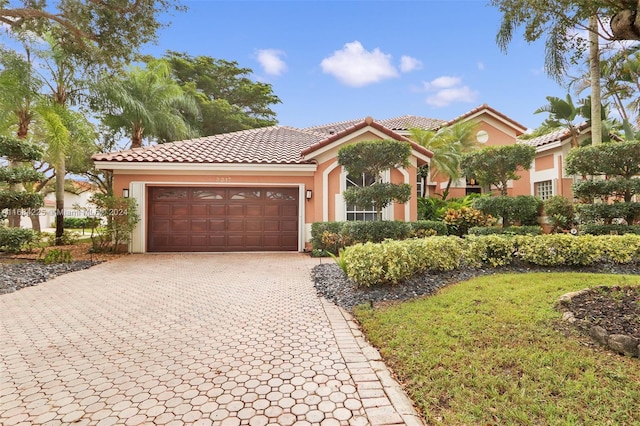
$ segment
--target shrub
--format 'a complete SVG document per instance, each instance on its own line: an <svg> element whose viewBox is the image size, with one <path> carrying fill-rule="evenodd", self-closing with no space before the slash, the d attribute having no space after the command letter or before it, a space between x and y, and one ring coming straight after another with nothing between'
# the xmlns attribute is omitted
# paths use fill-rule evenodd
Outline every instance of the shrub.
<svg viewBox="0 0 640 426"><path fill-rule="evenodd" d="M601 245L597 237L588 235L578 237L567 234L549 234L531 237L523 236L516 237L517 253L522 260L536 265L547 266L576 265L586 266L594 263L600 259L603 253Z"/></svg>
<svg viewBox="0 0 640 426"><path fill-rule="evenodd" d="M45 264L60 263L70 263L72 260L71 250L51 249L53 250L48 251L45 256L43 261Z"/></svg>
<svg viewBox="0 0 640 426"><path fill-rule="evenodd" d="M14 228L10 228L0 227L0 250L2 250L11 253L17 253L22 251L35 241L37 238L36 234L32 229Z"/></svg>
<svg viewBox="0 0 640 426"><path fill-rule="evenodd" d="M474 227L469 229L469 235L542 235L542 228L539 226L513 226L503 227L490 226L488 227Z"/></svg>
<svg viewBox="0 0 640 426"><path fill-rule="evenodd" d="M544 201L544 211L552 226L552 232L556 232L560 230L568 229L575 224L575 212L573 202L567 198L560 196L553 196Z"/></svg>
<svg viewBox="0 0 640 426"><path fill-rule="evenodd" d="M581 232L585 234L598 235L608 235L615 234L619 235L628 234L640 234L640 225L618 225L612 224L606 225L588 224L584 224L579 227Z"/></svg>
<svg viewBox="0 0 640 426"><path fill-rule="evenodd" d="M342 233L347 239L355 243L376 242L381 242L387 239L401 240L409 237L411 231L411 227L408 222L396 221L348 221L343 223Z"/></svg>
<svg viewBox="0 0 640 426"><path fill-rule="evenodd" d="M508 236L500 235L489 235L481 236L469 235L464 241L464 250L463 255L465 264L470 266L479 267L485 264L489 265L493 267L509 265L512 261L515 250L515 243L514 239Z"/></svg>
<svg viewBox="0 0 640 426"><path fill-rule="evenodd" d="M100 220L98 218L90 217L65 217L63 223L64 228L75 229L88 228L88 229L97 227L100 223Z"/></svg>
<svg viewBox="0 0 640 426"><path fill-rule="evenodd" d="M352 245L344 250L344 259L347 276L358 285L365 286L388 283L395 284L416 274L428 270L440 271L454 269L460 265L462 250L461 239L453 237L435 237L424 239L413 239L402 241L386 241L379 244L369 243Z"/></svg>
<svg viewBox="0 0 640 426"><path fill-rule="evenodd" d="M616 202L612 204L603 203L593 204L582 204L577 206L578 214L579 212L580 222L584 223L602 221L606 224L610 224L613 219L622 219L626 220L627 224L631 225L640 218L640 203L636 202Z"/></svg>
<svg viewBox="0 0 640 426"><path fill-rule="evenodd" d="M601 244L603 252L604 260L614 263L626 263L637 262L640 258L640 235L627 234L625 235L599 236L598 240Z"/></svg>
<svg viewBox="0 0 640 426"><path fill-rule="evenodd" d="M472 227L481 226L489 226L493 221L492 215L484 215L481 211L470 207L464 207L458 210L449 209L444 217L444 221L448 229L450 234L460 236L467 234L469 229Z"/></svg>
<svg viewBox="0 0 640 426"><path fill-rule="evenodd" d="M323 235L327 235L324 233L333 234L340 234L344 222L314 222L311 226L311 241L313 249L321 250L337 254L339 249L336 247L327 246L325 242L323 242Z"/></svg>
<svg viewBox="0 0 640 426"><path fill-rule="evenodd" d="M140 218L137 212L137 204L135 198L129 198L110 196L103 194L95 194L91 200L97 207L98 211L105 212L107 221L106 225L92 230L91 238L93 247L93 251L100 252L108 251L117 252L123 244L130 242L132 232Z"/></svg>
<svg viewBox="0 0 640 426"><path fill-rule="evenodd" d="M436 235L445 236L448 232L447 227L445 223L440 221L424 220L420 220L416 222L410 222L409 224L411 228L410 236L419 238L423 237Z"/></svg>
<svg viewBox="0 0 640 426"><path fill-rule="evenodd" d="M514 197L508 196L499 196L495 197L484 197L476 199L473 204L473 207L480 210L485 214L498 218L502 218L503 227L513 223L519 223L522 225L536 225L539 210L542 206L542 202L538 197L530 196L518 196Z"/></svg>

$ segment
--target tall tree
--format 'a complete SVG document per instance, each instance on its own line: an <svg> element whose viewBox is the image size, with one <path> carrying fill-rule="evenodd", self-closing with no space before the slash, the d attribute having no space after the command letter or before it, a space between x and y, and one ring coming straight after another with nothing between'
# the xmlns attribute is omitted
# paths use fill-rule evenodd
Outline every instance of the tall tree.
<svg viewBox="0 0 640 426"><path fill-rule="evenodd" d="M412 139L416 142L433 152L430 164L433 174L433 176L442 175L447 179L447 185L442 194L442 199L445 200L448 196L453 181L459 179L462 175L460 167L463 154L467 153L477 147L477 142L475 137L478 124L472 121L459 121L449 126L443 127L437 131L420 129L416 128L410 130Z"/></svg>
<svg viewBox="0 0 640 426"><path fill-rule="evenodd" d="M578 129L577 125L574 121L577 116L585 116L586 111L584 106L576 106L568 93L565 99L552 96L547 96L548 104L539 108L535 112L536 114L545 112L550 115L545 121L546 127L551 129L563 127L568 128L571 134L571 146L574 148L579 146L578 137ZM587 120L590 117L586 116Z"/></svg>
<svg viewBox="0 0 640 426"><path fill-rule="evenodd" d="M103 121L106 126L117 132L121 132L131 139L131 148L140 148L145 140L163 142L197 136L197 132L190 126L186 119L187 115L198 116L198 107L193 97L186 93L171 76L169 63L164 60L150 60L145 68L133 66L123 75L112 78L105 78L98 84L98 91L104 95L100 108L104 111Z"/></svg>
<svg viewBox="0 0 640 426"><path fill-rule="evenodd" d="M190 117L191 126L199 130L200 135L210 135L273 125L277 123L276 115L271 106L282 102L274 93L270 84L252 81L249 76L254 72L249 68L240 68L237 62L218 59L206 56L191 56L186 53L182 53L169 51L164 57L170 62L173 76L184 89L196 98L201 113L200 117Z"/></svg>
<svg viewBox="0 0 640 426"><path fill-rule="evenodd" d="M0 5L0 23L9 28L11 34L18 35L28 32L41 36L50 32L60 43L60 49L67 53L112 65L128 62L133 59L139 47L154 40L158 29L164 25L158 20L162 13L184 9L177 0L125 0L113 1L91 0L37 0L1 0Z"/></svg>

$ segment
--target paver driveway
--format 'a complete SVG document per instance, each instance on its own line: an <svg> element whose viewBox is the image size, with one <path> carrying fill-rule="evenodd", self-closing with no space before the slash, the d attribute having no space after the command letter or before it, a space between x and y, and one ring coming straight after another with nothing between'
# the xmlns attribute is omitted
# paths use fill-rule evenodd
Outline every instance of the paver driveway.
<svg viewBox="0 0 640 426"><path fill-rule="evenodd" d="M255 254L175 255L133 255L60 277L40 285L0 296L1 355L0 360L0 423L4 425L21 424L138 424L301 425L420 424L414 411L372 348L368 347L342 311L316 296L309 271L318 261L301 254Z"/></svg>

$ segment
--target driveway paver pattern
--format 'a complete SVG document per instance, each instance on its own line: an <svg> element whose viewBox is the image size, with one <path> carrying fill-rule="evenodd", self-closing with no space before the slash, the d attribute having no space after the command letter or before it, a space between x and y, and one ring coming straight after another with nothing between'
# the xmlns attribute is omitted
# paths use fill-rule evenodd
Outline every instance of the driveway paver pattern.
<svg viewBox="0 0 640 426"><path fill-rule="evenodd" d="M164 425L353 425L422 424L406 397L373 349L364 340L349 315L316 295L309 271L319 261L302 254L284 253L133 255L56 278L51 281L0 297L0 424L5 425Z"/></svg>

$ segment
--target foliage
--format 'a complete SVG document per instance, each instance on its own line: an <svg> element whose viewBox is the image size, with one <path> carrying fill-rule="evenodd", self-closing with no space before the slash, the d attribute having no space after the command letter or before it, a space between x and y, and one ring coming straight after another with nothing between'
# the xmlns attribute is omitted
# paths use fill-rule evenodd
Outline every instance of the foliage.
<svg viewBox="0 0 640 426"><path fill-rule="evenodd" d="M36 240L36 235L34 231L30 229L18 228L12 228L0 227L0 250L2 250L11 253L17 253L23 250L27 246Z"/></svg>
<svg viewBox="0 0 640 426"><path fill-rule="evenodd" d="M448 235L448 231L447 227L445 223L441 221L425 220L419 220L415 222L409 222L411 229L410 237L422 238L435 235L444 236Z"/></svg>
<svg viewBox="0 0 640 426"><path fill-rule="evenodd" d="M460 121L448 126L443 127L436 131L416 128L410 129L411 137L414 141L428 149L433 153L430 163L433 178L442 175L448 180L445 190L442 195L442 200L447 199L451 183L461 177L460 165L463 154L472 150L478 145L475 137L478 124L472 121Z"/></svg>
<svg viewBox="0 0 640 426"><path fill-rule="evenodd" d="M507 195L507 184L509 180L517 180L521 177L516 172L521 169L529 170L535 156L535 148L531 146L519 144L514 145L496 146L485 147L472 153L465 155L461 164L463 172L467 177L474 177L482 186L495 186L501 191L501 195Z"/></svg>
<svg viewBox="0 0 640 426"><path fill-rule="evenodd" d="M389 139L387 140L378 140L364 141L342 147L338 153L338 163L346 169L351 176L360 176L364 175L374 177L377 181L369 186L348 188L343 194L346 202L364 208L375 207L377 220L382 220L382 209L395 201L403 205L409 200L412 192L410 184L402 184L382 183L378 181L384 171L395 168L409 168L409 157L411 153L411 147L409 143Z"/></svg>
<svg viewBox="0 0 640 426"><path fill-rule="evenodd" d="M165 55L166 60L170 63L172 75L183 89L196 99L200 112L199 116L186 115L190 125L201 135L211 135L267 126L277 124L276 115L271 106L282 102L273 92L270 84L249 79L254 70L238 67L238 62L219 59L206 56L191 56L186 53L170 52Z"/></svg>
<svg viewBox="0 0 640 426"><path fill-rule="evenodd" d="M64 225L65 229L70 228L74 229L89 228L94 228L100 225L100 218L90 217L64 217Z"/></svg>
<svg viewBox="0 0 640 426"><path fill-rule="evenodd" d="M104 97L97 101L99 108L104 111L103 123L114 132L126 135L131 141L131 148L138 148L142 146L143 140L165 142L196 136L197 132L189 126L186 116L199 116L198 107L194 97L186 93L183 89L171 76L171 68L167 60L150 60L144 68L132 66L123 74L103 78L97 87L98 92Z"/></svg>
<svg viewBox="0 0 640 426"><path fill-rule="evenodd" d="M0 182L4 182L11 185L12 184L32 182L36 182L44 179L44 175L40 172L30 167L2 167L0 170Z"/></svg>
<svg viewBox="0 0 640 426"><path fill-rule="evenodd" d="M475 199L485 197L484 195L473 193L460 198L455 198L444 200L439 198L429 197L418 197L418 218L421 220L429 220L442 221L448 209L458 210L464 207L472 207Z"/></svg>
<svg viewBox="0 0 640 426"><path fill-rule="evenodd" d="M480 226L490 226L494 221L491 215L485 215L479 210L469 207L463 207L457 210L453 209L448 209L443 220L450 234L459 236L466 235L470 228Z"/></svg>
<svg viewBox="0 0 640 426"><path fill-rule="evenodd" d="M603 253L601 240L594 236L586 235L577 237L569 234L550 234L531 237L515 237L518 250L518 257L524 261L530 263L537 265L546 266L574 265L585 266L591 265L602 259Z"/></svg>
<svg viewBox="0 0 640 426"><path fill-rule="evenodd" d="M34 144L18 139L0 135L0 156L7 158L10 161L22 162L31 161L38 161L42 159L43 153L41 148Z"/></svg>
<svg viewBox="0 0 640 426"><path fill-rule="evenodd" d="M447 235L447 228L443 222L429 221L406 222L398 221L347 221L343 222L316 222L312 223L311 240L313 250L319 250L337 255L341 249L357 243L374 242L380 242L390 239L422 238L435 235Z"/></svg>
<svg viewBox="0 0 640 426"><path fill-rule="evenodd" d="M568 174L579 175L605 175L610 177L617 176L629 179L636 175L640 174L640 141L631 141L629 142L615 142L585 147L570 151L566 159L566 170Z"/></svg>
<svg viewBox="0 0 640 426"><path fill-rule="evenodd" d="M606 225L598 224L582 224L579 228L581 233L595 235L611 235L636 234L640 235L640 225L626 225L610 224Z"/></svg>
<svg viewBox="0 0 640 426"><path fill-rule="evenodd" d="M556 129L564 127L569 129L571 136L571 146L574 148L579 146L578 138L579 130L574 121L578 115L590 120L590 106L583 100L582 105L578 106L574 105L571 95L567 94L565 99L552 96L545 97L549 103L535 111L536 114L545 112L549 113L549 117L543 122L543 127L550 129Z"/></svg>
<svg viewBox="0 0 640 426"><path fill-rule="evenodd" d="M9 188L3 188L0 192L0 210L7 209L11 210L28 209L36 209L43 205L43 197L39 194L34 194L26 192L14 187L13 185L37 181L43 178L42 174L30 168L12 165L13 162L23 162L35 160L39 160L42 155L42 151L35 145L25 141L14 138L0 136L0 157L4 157L10 164L7 166L0 166L0 184L6 184Z"/></svg>
<svg viewBox="0 0 640 426"><path fill-rule="evenodd" d="M552 307L561 295L589 287L639 285L638 276L574 273L530 273L523 279L523 274L498 274L481 277L447 286L431 296L403 303L389 304L372 309L368 306L359 307L354 313L366 336L389 363L424 417L426 424L475 425L546 425L633 424L637 421L638 384L640 380L638 361L627 357L605 355L569 329L558 330L559 312Z"/></svg>
<svg viewBox="0 0 640 426"><path fill-rule="evenodd" d="M493 217L502 218L502 226L508 226L509 224L518 223L522 225L529 226L537 224L538 213L542 206L542 200L534 196L524 196L523 195L513 197L509 196L483 197L475 199L473 203L473 207Z"/></svg>
<svg viewBox="0 0 640 426"><path fill-rule="evenodd" d="M51 33L62 42L61 47L65 53L83 57L92 62L103 62L113 67L119 63L125 63L134 59L138 48L156 39L156 33L163 25L159 20L160 15L175 10L182 10L178 2L170 0L126 0L115 2L72 0L47 2L22 0L11 4L3 0L0 12L0 22L9 29L9 33L19 39L28 34L38 37Z"/></svg>
<svg viewBox="0 0 640 426"><path fill-rule="evenodd" d="M0 192L0 208L14 210L23 209L37 209L43 205L43 196L40 194L35 194L22 191L4 190Z"/></svg>
<svg viewBox="0 0 640 426"><path fill-rule="evenodd" d="M575 214L573 202L565 197L556 195L551 197L544 201L544 212L546 215L552 226L552 232L556 232L568 229L575 224Z"/></svg>
<svg viewBox="0 0 640 426"><path fill-rule="evenodd" d="M480 267L484 265L488 265L492 267L505 266L511 264L516 250L515 241L513 238L508 238L502 235L486 235L481 237L474 235L469 235L464 239L463 262L469 266Z"/></svg>
<svg viewBox="0 0 640 426"><path fill-rule="evenodd" d="M346 264L347 276L358 285L367 287L385 283L396 284L418 273L425 271L442 271L455 269L459 266L462 253L462 247L461 240L456 237L434 237L419 239L411 239L400 241L389 240L378 244L373 243L357 244L344 249L344 259Z"/></svg>
<svg viewBox="0 0 640 426"><path fill-rule="evenodd" d="M47 252L43 260L43 264L62 263L70 263L72 260L71 250L52 249Z"/></svg>
<svg viewBox="0 0 640 426"><path fill-rule="evenodd" d="M468 234L477 236L488 235L542 235L542 228L537 225L535 226L516 226L498 227L494 226L478 227L474 227L469 229Z"/></svg>
<svg viewBox="0 0 640 426"><path fill-rule="evenodd" d="M91 239L93 244L93 250L99 252L109 251L113 252L117 252L121 249L121 245L126 244L131 240L132 233L140 218L137 212L137 204L135 198L127 198L112 196L104 194L95 194L90 201L97 206L97 211L107 218L107 225L92 229Z"/></svg>
<svg viewBox="0 0 640 426"><path fill-rule="evenodd" d="M581 204L576 206L579 217L580 223L598 223L602 221L606 224L611 224L614 219L624 219L628 225L631 225L640 219L640 203L636 202L615 202L611 204L604 203L592 204Z"/></svg>
<svg viewBox="0 0 640 426"><path fill-rule="evenodd" d="M344 255L344 250L340 249L338 255L334 255L333 253L329 252L327 252L329 255L335 262L340 269L346 274L347 272L347 264Z"/></svg>

